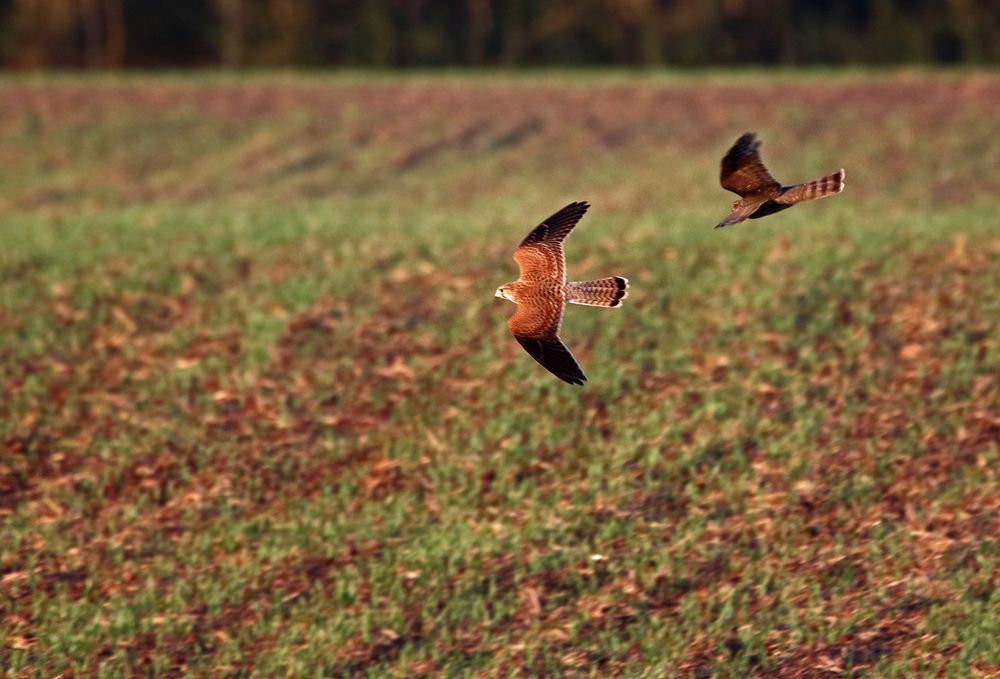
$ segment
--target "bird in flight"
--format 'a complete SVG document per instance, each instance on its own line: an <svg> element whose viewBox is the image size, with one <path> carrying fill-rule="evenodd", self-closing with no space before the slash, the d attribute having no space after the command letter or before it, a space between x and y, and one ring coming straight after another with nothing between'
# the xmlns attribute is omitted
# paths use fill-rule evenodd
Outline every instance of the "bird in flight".
<svg viewBox="0 0 1000 679"><path fill-rule="evenodd" d="M580 282L567 282L563 241L590 207L587 202L574 202L555 213L531 231L518 247L513 255L519 266L520 274L518 280L499 286L494 296L514 302L518 309L508 321L508 327L521 346L540 364L560 379L571 384L582 385L587 378L572 354L559 337L565 305L569 303L603 307L618 307L627 295L628 279L618 276Z"/></svg>
<svg viewBox="0 0 1000 679"><path fill-rule="evenodd" d="M788 208L799 202L817 199L840 193L844 187L845 172L842 168L833 173L805 183L784 186L774 179L760 158L759 149L760 144L754 133L744 133L724 156L721 165L720 180L722 187L739 195L740 199L734 202L731 214L719 223L716 228L766 216Z"/></svg>

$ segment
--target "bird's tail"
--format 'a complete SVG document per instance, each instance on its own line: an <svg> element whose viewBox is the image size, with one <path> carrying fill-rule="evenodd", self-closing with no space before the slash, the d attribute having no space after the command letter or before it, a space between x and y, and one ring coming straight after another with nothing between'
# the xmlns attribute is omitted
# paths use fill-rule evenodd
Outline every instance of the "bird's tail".
<svg viewBox="0 0 1000 679"><path fill-rule="evenodd" d="M623 299L627 297L628 279L618 276L614 276L595 280L568 283L568 302L576 304L604 307L616 307L621 305Z"/></svg>
<svg viewBox="0 0 1000 679"><path fill-rule="evenodd" d="M775 199L778 203L790 204L827 197L841 192L844 187L845 172L842 168L833 173L811 181L789 187L783 191L781 195Z"/></svg>

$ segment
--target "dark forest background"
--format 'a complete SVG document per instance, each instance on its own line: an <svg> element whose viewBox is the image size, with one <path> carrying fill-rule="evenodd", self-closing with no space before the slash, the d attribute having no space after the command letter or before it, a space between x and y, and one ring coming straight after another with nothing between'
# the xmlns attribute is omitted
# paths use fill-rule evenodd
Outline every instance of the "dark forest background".
<svg viewBox="0 0 1000 679"><path fill-rule="evenodd" d="M56 67L98 68L220 66L231 67L320 66L363 66L384 67L462 65L640 65L1000 63L1000 0L664 0L457 0L450 2L415 0L0 0L0 63L9 68L30 69Z"/></svg>

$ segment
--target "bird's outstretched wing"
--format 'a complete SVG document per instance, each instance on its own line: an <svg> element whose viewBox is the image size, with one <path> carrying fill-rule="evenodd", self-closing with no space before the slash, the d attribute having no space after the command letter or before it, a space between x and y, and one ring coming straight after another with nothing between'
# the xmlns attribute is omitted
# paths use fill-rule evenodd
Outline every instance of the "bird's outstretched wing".
<svg viewBox="0 0 1000 679"><path fill-rule="evenodd" d="M585 383L587 378L572 354L557 336L543 337L532 337L515 335L515 337L522 346L536 361L560 379L570 384L581 385Z"/></svg>
<svg viewBox="0 0 1000 679"><path fill-rule="evenodd" d="M744 221L754 215L768 199L762 197L751 199L745 199L742 201L738 201L732 212L727 217L717 224L715 228L719 228Z"/></svg>
<svg viewBox="0 0 1000 679"><path fill-rule="evenodd" d="M564 282L566 275L565 260L562 243L589 208L587 202L573 202L545 220L529 233L513 254L520 268L520 278L525 280L552 279Z"/></svg>
<svg viewBox="0 0 1000 679"><path fill-rule="evenodd" d="M573 356L558 337L564 309L564 305L561 300L541 298L537 300L519 302L516 313L508 320L508 326L513 335L526 351L540 364L559 378L571 384L584 384L586 377Z"/></svg>
<svg viewBox="0 0 1000 679"><path fill-rule="evenodd" d="M723 188L744 197L754 195L769 195L778 193L781 187L778 181L773 178L760 158L759 148L760 144L754 133L744 133L726 154L721 163L720 182Z"/></svg>

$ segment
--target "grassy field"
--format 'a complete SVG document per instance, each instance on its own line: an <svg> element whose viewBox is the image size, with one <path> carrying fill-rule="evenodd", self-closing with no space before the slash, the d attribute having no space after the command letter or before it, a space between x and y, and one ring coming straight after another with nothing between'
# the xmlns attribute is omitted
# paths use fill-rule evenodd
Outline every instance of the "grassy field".
<svg viewBox="0 0 1000 679"><path fill-rule="evenodd" d="M0 672L12 676L674 676L683 677L1000 676L1000 220L1000 77L992 73L833 75L589 76L582 74L395 78L297 76L4 79L0 92ZM594 204L566 246L572 278L627 275L632 293L621 310L570 307L562 333L591 378L582 389L564 385L534 363L506 332L513 306L492 296L496 286L517 276L511 250L536 223L573 199ZM787 183L847 168L843 195L723 230L712 229L734 198L718 186L718 160L740 132L759 132L766 162Z"/></svg>

